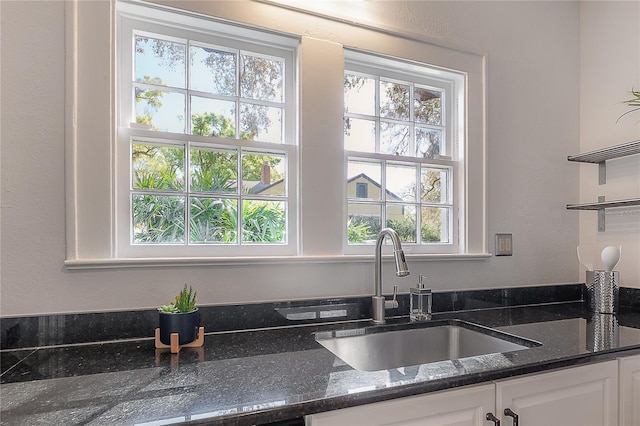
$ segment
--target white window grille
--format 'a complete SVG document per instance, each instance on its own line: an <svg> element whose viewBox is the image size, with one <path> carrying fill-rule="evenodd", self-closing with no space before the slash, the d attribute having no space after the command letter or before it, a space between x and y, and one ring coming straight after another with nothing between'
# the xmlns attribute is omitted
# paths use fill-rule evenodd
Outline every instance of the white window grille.
<svg viewBox="0 0 640 426"><path fill-rule="evenodd" d="M457 227L459 203L457 199L459 151L463 143L457 124L461 119L462 111L457 100L463 85L463 74L411 62L347 50L344 80L344 141L346 172L346 234L345 251L349 253L369 252L378 232L385 227L391 227L399 233L406 250L414 253L457 252L459 232ZM366 182L369 186L368 197L362 197L357 187Z"/></svg>
<svg viewBox="0 0 640 426"><path fill-rule="evenodd" d="M137 15L122 4L119 16L119 72L118 111L119 129L116 150L117 249L119 257L292 255L297 253L297 168L295 54L297 40L215 21L154 10L154 19Z"/></svg>

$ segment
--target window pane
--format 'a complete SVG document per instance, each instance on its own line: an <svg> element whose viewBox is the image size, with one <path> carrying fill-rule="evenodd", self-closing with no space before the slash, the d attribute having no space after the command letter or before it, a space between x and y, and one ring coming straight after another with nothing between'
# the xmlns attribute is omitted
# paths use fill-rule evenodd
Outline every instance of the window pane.
<svg viewBox="0 0 640 426"><path fill-rule="evenodd" d="M451 208L443 208L423 207L421 210L421 237L423 243L434 243L438 242L442 243L446 243L450 242L449 225L451 212Z"/></svg>
<svg viewBox="0 0 640 426"><path fill-rule="evenodd" d="M246 243L286 243L286 203L278 201L243 200L242 223L242 241Z"/></svg>
<svg viewBox="0 0 640 426"><path fill-rule="evenodd" d="M448 170L438 169L423 168L421 171L421 199L423 202L436 203L445 203L449 201L449 195L447 190L448 186L447 177L448 179Z"/></svg>
<svg viewBox="0 0 640 426"><path fill-rule="evenodd" d="M135 85L136 121L137 123L151 126L152 130L168 132L181 133L185 133L185 96L184 94L153 89L145 89Z"/></svg>
<svg viewBox="0 0 640 426"><path fill-rule="evenodd" d="M375 115L375 79L368 78L352 74L346 73L344 83L344 92L345 112L357 114Z"/></svg>
<svg viewBox="0 0 640 426"><path fill-rule="evenodd" d="M233 193L237 192L237 184L238 178L237 151L233 150L212 149L200 148L192 148L190 151L190 177L191 191L210 192L222 192Z"/></svg>
<svg viewBox="0 0 640 426"><path fill-rule="evenodd" d="M274 195L281 196L286 195L286 181L285 177L286 167L285 155L253 153L249 154L245 153L242 158L243 193L247 193L265 195Z"/></svg>
<svg viewBox="0 0 640 426"><path fill-rule="evenodd" d="M135 81L175 87L180 88L185 88L185 58L186 46L185 44L141 36L135 36L135 52L134 63L135 71L134 75Z"/></svg>
<svg viewBox="0 0 640 426"><path fill-rule="evenodd" d="M375 121L351 118L345 118L344 141L344 148L347 150L365 152L375 152Z"/></svg>
<svg viewBox="0 0 640 426"><path fill-rule="evenodd" d="M237 55L233 53L200 46L190 46L190 58L191 62L190 73L190 89L221 95L225 95L232 96L236 95L236 77Z"/></svg>
<svg viewBox="0 0 640 426"><path fill-rule="evenodd" d="M283 74L284 66L283 61L279 61L267 59L245 54L241 54L241 60L240 79L241 97L274 102L283 102L284 98Z"/></svg>
<svg viewBox="0 0 640 426"><path fill-rule="evenodd" d="M414 89L414 111L415 121L419 123L424 123L432 125L442 125L442 120L441 116L442 112L441 104L442 93L439 91L416 87Z"/></svg>
<svg viewBox="0 0 640 426"><path fill-rule="evenodd" d="M409 148L410 140L409 127L410 126L386 122L381 122L380 153L396 155L409 155Z"/></svg>
<svg viewBox="0 0 640 426"><path fill-rule="evenodd" d="M179 196L170 196L143 194L132 194L133 236L133 244L156 243L184 243L185 223L185 197Z"/></svg>
<svg viewBox="0 0 640 426"><path fill-rule="evenodd" d="M364 198L364 199L368 198L368 187L369 187L368 183L357 182L356 185L356 198Z"/></svg>
<svg viewBox="0 0 640 426"><path fill-rule="evenodd" d="M195 96L191 96L191 117L192 135L213 136L227 138L236 138L236 132L235 119L236 109L235 102L206 98Z"/></svg>
<svg viewBox="0 0 640 426"><path fill-rule="evenodd" d="M380 81L380 117L402 120L409 120L410 108L410 100L409 95L410 91L410 87L407 85L396 83Z"/></svg>
<svg viewBox="0 0 640 426"><path fill-rule="evenodd" d="M452 244L454 201L451 191L456 156L450 145L450 129L444 126L451 122L443 106L450 87L457 85L453 75L425 66L421 71L417 66L405 71L403 62L373 57L367 61L365 53L346 53L344 80L344 149L347 156L347 180L348 244L373 244L375 235L367 241L357 235L357 226L370 213L367 209L376 209L376 218L383 218L376 231L387 226L396 229L404 242L418 244L429 243L434 241ZM417 252L432 252L432 247L416 247ZM353 253L360 253L362 248L353 248Z"/></svg>
<svg viewBox="0 0 640 426"><path fill-rule="evenodd" d="M387 200L391 200L416 201L416 166L412 166L389 164L386 168L386 176Z"/></svg>
<svg viewBox="0 0 640 426"><path fill-rule="evenodd" d="M348 243L374 243L381 228L381 205L377 204L353 203L348 203L348 212L347 231Z"/></svg>
<svg viewBox="0 0 640 426"><path fill-rule="evenodd" d="M282 142L282 110L278 108L264 106L253 104L241 103L241 107L240 123L241 139L247 140L280 143Z"/></svg>
<svg viewBox="0 0 640 426"><path fill-rule="evenodd" d="M440 145L442 138L442 132L439 130L423 128L416 128L416 157L420 157L432 159L438 158L441 152Z"/></svg>
<svg viewBox="0 0 640 426"><path fill-rule="evenodd" d="M417 242L416 235L417 235L416 228L416 209L415 205L387 204L386 207L386 216L387 214L386 226L395 230L398 234L402 242Z"/></svg>
<svg viewBox="0 0 640 426"><path fill-rule="evenodd" d="M132 145L132 187L140 189L167 190L184 190L184 148L181 146L168 146L156 145L140 142L134 142Z"/></svg>
<svg viewBox="0 0 640 426"><path fill-rule="evenodd" d="M237 243L238 221L237 200L230 199L191 197L190 202L190 242L195 243L229 243L233 244Z"/></svg>
<svg viewBox="0 0 640 426"><path fill-rule="evenodd" d="M296 186L298 176L288 175L289 170L297 170L298 152L293 135L295 126L287 125L288 111L296 111L295 96L289 96L288 89L297 85L296 67L295 38L284 35L265 36L263 31L244 28L241 36L231 23L213 28L205 22L154 22L150 17L127 12L118 34L130 38L118 44L119 85L122 96L118 96L118 127L128 130L119 134L125 153L124 161L117 161L118 175L130 176L119 196L118 206L126 206L124 218L118 218L117 233L127 237L117 239L122 255L194 255L217 256L295 254L298 241L298 205L291 210L288 188ZM151 251L144 247L133 248L134 243L169 247ZM244 250L243 245L262 245ZM296 229L289 233L289 224ZM341 67L337 77L344 75ZM270 248L265 244L278 244Z"/></svg>
<svg viewBox="0 0 640 426"><path fill-rule="evenodd" d="M363 198L357 196L357 189L358 185L365 185L367 189L362 191L366 191L368 199L376 200L380 200L382 194L381 187L382 167L380 163L375 162L355 161L351 160L348 162L347 179L347 190L349 198Z"/></svg>

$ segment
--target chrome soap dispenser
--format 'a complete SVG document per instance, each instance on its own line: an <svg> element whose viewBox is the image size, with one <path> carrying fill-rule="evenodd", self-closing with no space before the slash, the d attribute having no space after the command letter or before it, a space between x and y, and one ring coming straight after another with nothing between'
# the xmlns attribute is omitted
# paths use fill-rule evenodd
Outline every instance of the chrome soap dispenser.
<svg viewBox="0 0 640 426"><path fill-rule="evenodd" d="M426 321L431 319L432 311L432 290L425 287L426 276L420 275L416 288L410 288L410 321Z"/></svg>

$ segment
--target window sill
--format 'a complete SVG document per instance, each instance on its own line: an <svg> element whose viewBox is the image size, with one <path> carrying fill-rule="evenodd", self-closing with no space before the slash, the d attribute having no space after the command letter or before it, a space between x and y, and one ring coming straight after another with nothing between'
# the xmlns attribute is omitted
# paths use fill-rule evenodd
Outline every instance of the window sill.
<svg viewBox="0 0 640 426"><path fill-rule="evenodd" d="M63 263L67 270L108 269L139 268L172 267L206 266L227 265L235 266L269 264L269 265L280 264L359 263L366 263L373 262L373 255L337 255L333 256L297 256L257 257L228 257L224 258L190 257L160 258L122 258L100 259L68 259ZM406 256L408 260L423 261L484 260L492 257L491 253L481 253L477 254L418 254ZM386 260L392 256L384 256Z"/></svg>

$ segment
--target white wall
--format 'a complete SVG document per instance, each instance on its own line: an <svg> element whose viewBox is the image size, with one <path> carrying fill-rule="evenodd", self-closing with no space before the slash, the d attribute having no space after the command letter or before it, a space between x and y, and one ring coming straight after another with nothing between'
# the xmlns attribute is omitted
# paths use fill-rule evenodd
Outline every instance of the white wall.
<svg viewBox="0 0 640 426"><path fill-rule="evenodd" d="M405 292L420 274L426 274L434 290L485 288L577 282L582 279L574 252L578 241L578 213L565 210L565 205L579 197L579 167L566 161L566 156L579 151L580 47L580 6L573 2L394 2L353 2L348 10L383 26L458 46L487 56L488 66L487 94L488 218L489 251L493 252L493 236L497 231L514 233L514 256L484 260L432 261L408 261L413 276L396 281ZM372 294L373 261L354 263L297 263L289 265L221 266L71 271L65 269L65 175L64 162L65 6L63 2L1 1L0 5L1 23L2 142L1 283L1 316L149 308L168 302L185 280L197 288L200 304L231 303ZM322 28L309 28L307 36L322 36ZM388 266L384 271L388 288L392 283ZM231 2L228 9L242 8L241 3Z"/></svg>
<svg viewBox="0 0 640 426"><path fill-rule="evenodd" d="M581 56L580 101L580 152L586 152L635 140L640 140L640 111L628 114L618 121L619 116L631 109L621 102L630 98L630 89L640 90L640 2L581 2L580 11ZM624 286L640 288L640 208L633 208L615 211L605 217L606 232L597 232L597 214L593 212L580 212L580 245L592 252L595 259L596 267L600 267L599 252L608 245L623 246L620 264L616 269L620 271L620 278ZM580 165L580 202L595 202L599 196L604 195L606 200L614 200L640 197L640 155L607 161L607 184L598 185L598 167L594 165ZM581 270L581 280L585 276Z"/></svg>

